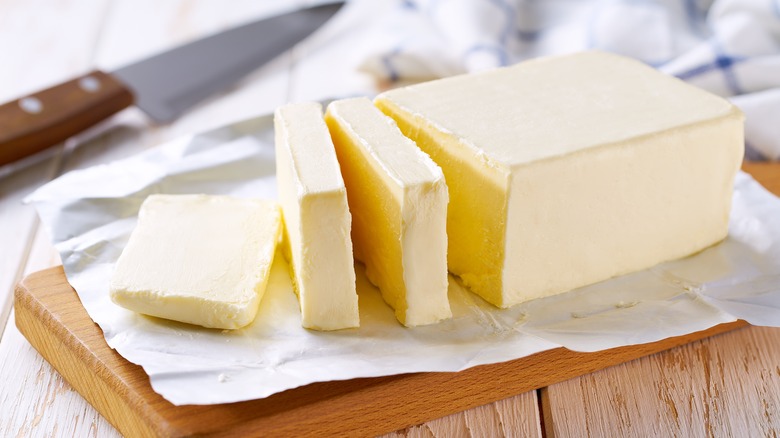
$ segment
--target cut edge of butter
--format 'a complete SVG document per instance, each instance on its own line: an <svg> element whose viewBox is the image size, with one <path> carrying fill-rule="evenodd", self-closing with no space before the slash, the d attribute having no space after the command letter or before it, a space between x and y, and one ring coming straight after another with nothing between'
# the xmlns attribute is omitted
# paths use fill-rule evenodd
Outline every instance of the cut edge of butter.
<svg viewBox="0 0 780 438"><path fill-rule="evenodd" d="M346 191L330 136L322 115L322 107L319 103L307 102L287 105L277 108L275 115L275 142L278 191L284 218L284 253L289 263L294 289L299 299L303 327L318 330L335 330L359 327L358 299L350 233L352 220L348 206Z"/></svg>
<svg viewBox="0 0 780 438"><path fill-rule="evenodd" d="M505 236L500 222L493 219L497 216L506 215L509 171L488 161L483 154L479 154L467 142L459 140L448 149L436 145L448 143L452 133L425 119L420 115L399 106L379 95L374 102L376 106L395 121L403 133L413 139L443 170L448 185L449 201L446 225L448 240L447 258L449 271L458 276L467 287L495 305L500 306L503 283L502 270L496 270L497 259L503 263L505 247Z"/></svg>
<svg viewBox="0 0 780 438"><path fill-rule="evenodd" d="M726 235L733 182L742 157L742 113L727 101L658 72L634 60L597 51L578 54L545 58L479 74L454 77L385 92L376 97L375 104L396 121L404 133L412 138L443 168L450 191L450 213L448 223L450 269L473 291L498 307L507 307L531 299L559 293L694 253L721 240ZM699 226L682 218L675 223L669 218L680 218L683 212L701 221ZM633 228L620 222L621 215L641 225ZM592 209L616 212L589 214Z"/></svg>
<svg viewBox="0 0 780 438"><path fill-rule="evenodd" d="M384 299L394 310L398 321L409 327L436 323L452 316L447 295L448 290L446 216L448 199L447 188L441 169L409 139L402 134L393 120L383 114L366 97L335 101L328 106L325 118L330 129L344 178L353 219L353 241L356 257L365 263L367 278L379 288Z"/></svg>
<svg viewBox="0 0 780 438"><path fill-rule="evenodd" d="M140 209L138 223L116 264L110 282L110 296L113 302L132 311L161 318L218 329L238 329L251 323L255 318L267 285L276 248L281 232L281 212L276 202L223 196L199 195L150 195Z"/></svg>

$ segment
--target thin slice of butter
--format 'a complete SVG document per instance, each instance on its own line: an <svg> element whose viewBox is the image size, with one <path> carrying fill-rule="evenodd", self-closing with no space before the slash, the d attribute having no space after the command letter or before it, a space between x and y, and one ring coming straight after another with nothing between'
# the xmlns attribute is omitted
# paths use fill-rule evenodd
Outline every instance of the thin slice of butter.
<svg viewBox="0 0 780 438"><path fill-rule="evenodd" d="M328 107L325 118L331 133L347 190L349 204L353 217L352 235L356 259L365 262L367 278L379 288L385 301L394 309L397 319L406 326L415 326L435 323L452 316L448 300L446 216L448 199L447 189L441 169L409 139L402 134L393 120L384 115L365 97L332 102Z"/></svg>
<svg viewBox="0 0 780 438"><path fill-rule="evenodd" d="M743 157L743 115L727 101L661 73L637 61L596 51L564 56L539 59L479 74L460 76L389 91L378 96L375 103L398 122L400 128L442 167L450 192L450 206L448 215L449 269L463 279L464 283L491 303L503 307L565 291L689 255L726 237L734 178Z"/></svg>
<svg viewBox="0 0 780 438"><path fill-rule="evenodd" d="M291 276L300 301L303 328L333 330L359 326L358 300L350 231L351 221L346 192L332 141L322 115L321 105L314 103L299 103L279 107L275 113L277 183L285 224L285 255L291 266Z"/></svg>
<svg viewBox="0 0 780 438"><path fill-rule="evenodd" d="M225 196L187 195L151 195L142 204L137 225L116 264L110 283L111 298L118 305L140 313L211 328L236 329L247 325L254 320L267 283L277 243L281 233L281 213L277 203L270 201L242 199Z"/></svg>

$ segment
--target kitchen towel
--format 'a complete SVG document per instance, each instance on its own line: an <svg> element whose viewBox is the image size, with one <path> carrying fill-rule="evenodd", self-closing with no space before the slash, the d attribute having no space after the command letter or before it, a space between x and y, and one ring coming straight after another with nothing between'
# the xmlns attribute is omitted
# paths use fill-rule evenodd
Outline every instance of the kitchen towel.
<svg viewBox="0 0 780 438"><path fill-rule="evenodd" d="M360 68L381 80L394 82L426 80L509 65L529 58L593 49L603 50L633 57L694 85L730 99L745 112L747 158L780 160L780 10L780 0L432 0L398 0L394 9L377 23L383 36L376 39L376 50L365 59Z"/></svg>

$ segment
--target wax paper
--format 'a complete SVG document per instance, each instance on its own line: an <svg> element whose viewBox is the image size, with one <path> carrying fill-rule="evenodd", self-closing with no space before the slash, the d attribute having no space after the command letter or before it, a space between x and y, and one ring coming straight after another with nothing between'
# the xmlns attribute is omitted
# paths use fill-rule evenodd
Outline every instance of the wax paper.
<svg viewBox="0 0 780 438"><path fill-rule="evenodd" d="M728 239L692 256L548 298L539 299L501 311L466 290L458 280L450 276L449 295L454 316L451 320L427 327L405 328L399 324L377 290L367 281L362 264L356 264L361 328L330 332L309 331L300 327L300 312L283 257L277 253L268 286L255 322L242 330L228 331L207 329L140 315L119 307L109 299L108 285L113 266L133 230L141 202L152 193L203 193L265 198L276 198L272 117L262 116L200 134L183 137L130 158L66 174L43 187L30 196L63 261L65 272L91 318L103 329L107 343L129 361L143 366L155 391L174 404L213 404L255 399L314 382L430 371L457 371L475 366L514 359L561 346L581 352L651 342L700 330L741 318L755 325L780 326L780 201L743 172L737 176Z"/></svg>

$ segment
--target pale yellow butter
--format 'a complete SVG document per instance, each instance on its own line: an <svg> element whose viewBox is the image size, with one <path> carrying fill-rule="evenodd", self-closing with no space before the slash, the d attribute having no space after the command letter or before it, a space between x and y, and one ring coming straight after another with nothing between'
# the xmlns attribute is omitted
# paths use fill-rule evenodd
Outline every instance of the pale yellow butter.
<svg viewBox="0 0 780 438"><path fill-rule="evenodd" d="M394 308L397 319L406 326L415 326L435 323L452 316L448 300L446 213L448 200L447 188L441 169L409 139L403 136L393 120L381 113L366 97L336 101L329 105L325 117L333 139L345 183L353 221L352 236L356 258L364 262L368 279L378 286L386 302Z"/></svg>
<svg viewBox="0 0 780 438"><path fill-rule="evenodd" d="M300 302L303 327L322 330L334 330L359 326L358 298L356 288L351 236L351 219L344 182L341 176L333 144L323 118L321 105L314 103L299 103L279 107L275 113L275 134L277 179L279 198L282 206L285 226L285 255L291 266L291 276Z"/></svg>
<svg viewBox="0 0 780 438"><path fill-rule="evenodd" d="M150 195L140 209L138 223L116 264L110 283L111 300L123 307L144 314L211 328L234 329L245 326L254 320L266 286L281 228L281 213L276 202L233 198L225 196L189 195Z"/></svg>
<svg viewBox="0 0 780 438"><path fill-rule="evenodd" d="M534 298L552 295L694 253L723 239L727 232L733 181L743 156L743 116L737 108L725 100L663 74L634 60L597 51L539 59L484 73L455 77L384 92L374 102L443 169L450 195L447 229L449 238L448 267L474 291L497 306L506 307Z"/></svg>

